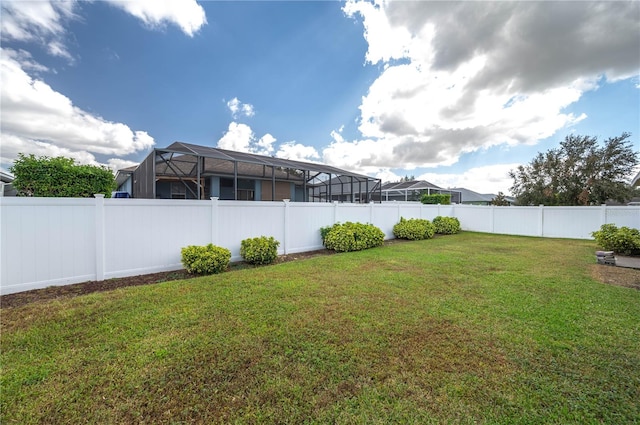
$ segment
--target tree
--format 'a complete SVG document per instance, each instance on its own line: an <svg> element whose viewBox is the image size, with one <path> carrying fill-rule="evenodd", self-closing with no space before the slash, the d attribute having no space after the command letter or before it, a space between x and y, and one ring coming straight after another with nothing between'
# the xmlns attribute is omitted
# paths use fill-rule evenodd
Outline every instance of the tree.
<svg viewBox="0 0 640 425"><path fill-rule="evenodd" d="M611 199L624 202L631 197L632 189L627 181L634 169L640 162L640 153L633 149L632 143L627 140L631 134L624 132L621 136L608 138L601 147L596 137L573 135L566 136L559 148L550 150L545 153L539 153L529 164L510 171L509 176L515 181L510 189L520 205L600 205Z"/></svg>
<svg viewBox="0 0 640 425"><path fill-rule="evenodd" d="M504 194L500 191L491 201L491 205L500 206L508 206L510 205Z"/></svg>
<svg viewBox="0 0 640 425"><path fill-rule="evenodd" d="M98 193L103 193L106 197L110 197L111 191L115 189L115 178L111 171L105 167L76 164L73 159L62 157L50 158L45 156L37 158L33 155L26 156L20 153L10 169L16 179L12 182L19 196L52 197L90 197Z"/></svg>

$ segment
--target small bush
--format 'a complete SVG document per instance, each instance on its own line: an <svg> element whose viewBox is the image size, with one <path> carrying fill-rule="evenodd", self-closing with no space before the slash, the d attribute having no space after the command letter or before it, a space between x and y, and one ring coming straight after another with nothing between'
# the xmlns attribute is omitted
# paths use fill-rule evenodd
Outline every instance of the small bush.
<svg viewBox="0 0 640 425"><path fill-rule="evenodd" d="M423 194L420 200L422 204L433 204L450 205L451 201L451 194Z"/></svg>
<svg viewBox="0 0 640 425"><path fill-rule="evenodd" d="M241 243L240 254L247 263L258 265L269 264L273 262L278 257L277 249L281 243L272 237L261 236L261 237L250 238L242 240Z"/></svg>
<svg viewBox="0 0 640 425"><path fill-rule="evenodd" d="M454 234L458 233L461 229L460 223L458 219L454 217L436 216L432 222L435 227L435 233L440 234Z"/></svg>
<svg viewBox="0 0 640 425"><path fill-rule="evenodd" d="M338 223L332 226L325 236L324 243L326 248L340 252L346 252L362 250L383 245L384 239L384 233L378 228L371 224L365 224L359 223L347 222L343 224Z"/></svg>
<svg viewBox="0 0 640 425"><path fill-rule="evenodd" d="M181 248L181 261L184 267L189 273L202 275L220 273L226 270L229 264L231 257L231 253L228 249L209 244L205 246L199 246L193 245Z"/></svg>
<svg viewBox="0 0 640 425"><path fill-rule="evenodd" d="M618 254L625 255L640 255L640 230L623 226L619 228L613 224L603 224L598 231L592 232L592 234L599 246L608 251L613 251Z"/></svg>
<svg viewBox="0 0 640 425"><path fill-rule="evenodd" d="M401 218L400 222L393 226L393 232L396 238L412 240L418 240L429 239L433 237L435 232L435 227L429 220L423 219L410 219L408 220Z"/></svg>
<svg viewBox="0 0 640 425"><path fill-rule="evenodd" d="M332 226L326 226L320 228L320 232L322 241L322 244L325 245L325 240L327 235L332 228Z"/></svg>

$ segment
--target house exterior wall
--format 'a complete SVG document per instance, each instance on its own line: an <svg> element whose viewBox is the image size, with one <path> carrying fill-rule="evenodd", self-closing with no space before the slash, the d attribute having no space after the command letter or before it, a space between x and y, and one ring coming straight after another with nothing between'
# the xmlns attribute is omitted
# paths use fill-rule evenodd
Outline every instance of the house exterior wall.
<svg viewBox="0 0 640 425"><path fill-rule="evenodd" d="M155 190L155 153L152 153L137 167L132 176L133 180L133 192L131 195L135 198L153 199L156 197Z"/></svg>
<svg viewBox="0 0 640 425"><path fill-rule="evenodd" d="M293 183L290 182L276 181L275 188L275 199L272 199L273 194L272 191L272 182L268 180L263 180L261 183L261 194L262 196L260 200L265 201L274 201L272 200L280 201L284 199L292 199L291 195L292 191L292 187Z"/></svg>

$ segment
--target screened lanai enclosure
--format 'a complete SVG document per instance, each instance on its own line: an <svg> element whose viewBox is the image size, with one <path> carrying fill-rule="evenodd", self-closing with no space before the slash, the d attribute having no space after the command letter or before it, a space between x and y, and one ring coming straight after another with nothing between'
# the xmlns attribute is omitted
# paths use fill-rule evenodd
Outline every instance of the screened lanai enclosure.
<svg viewBox="0 0 640 425"><path fill-rule="evenodd" d="M213 196L223 200L272 201L290 200L296 202L342 202L365 203L381 199L381 180L322 164L289 160L184 143L176 142L166 148L154 150L138 167L122 174L119 183L121 188L125 187L134 198L185 199L208 199Z"/></svg>

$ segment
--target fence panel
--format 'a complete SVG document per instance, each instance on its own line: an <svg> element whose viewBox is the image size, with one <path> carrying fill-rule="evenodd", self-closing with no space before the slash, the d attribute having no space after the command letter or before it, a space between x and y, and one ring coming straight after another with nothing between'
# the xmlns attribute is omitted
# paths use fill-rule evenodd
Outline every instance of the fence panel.
<svg viewBox="0 0 640 425"><path fill-rule="evenodd" d="M212 218L217 227L219 239L215 244L230 249L232 256L232 261L237 261L243 259L240 255L240 247L242 239L264 236L273 237L280 242L279 253L283 253L283 243L285 235L284 212L285 205L281 202L259 201L249 203L245 201L216 201L219 203L218 210L219 216Z"/></svg>
<svg viewBox="0 0 640 425"><path fill-rule="evenodd" d="M1 232L0 253L1 261L0 284L1 294L22 291L54 285L62 285L96 279L96 256L95 203L93 199L19 198L1 197L0 202Z"/></svg>
<svg viewBox="0 0 640 425"><path fill-rule="evenodd" d="M459 219L462 229L465 230L481 232L492 232L493 223L492 216L492 209L489 207L469 205L458 205L455 209L455 216Z"/></svg>
<svg viewBox="0 0 640 425"><path fill-rule="evenodd" d="M329 203L300 203L296 204L290 203L289 208L289 213L287 225L287 253L291 253L311 251L323 248L320 232L320 228L334 224L334 205Z"/></svg>
<svg viewBox="0 0 640 425"><path fill-rule="evenodd" d="M346 222L359 222L366 223L370 221L370 211L367 204L359 204L335 203L333 204L336 209L335 222L345 223Z"/></svg>
<svg viewBox="0 0 640 425"><path fill-rule="evenodd" d="M506 207L451 205L422 205L418 203L394 202L379 204L362 204L267 202L116 199L22 198L1 197L0 205L0 293L4 294L49 286L177 269L181 268L180 249L188 245L204 245L210 243L227 248L232 252L232 261L240 260L240 244L243 239L260 236L272 236L281 242L279 254L321 249L320 228L338 222L354 221L373 224L380 228L388 239L393 238L393 227L402 217L433 220L437 215L458 217L464 230L518 235L591 239L591 233L606 222L640 229L640 207Z"/></svg>
<svg viewBox="0 0 640 425"><path fill-rule="evenodd" d="M625 207L606 207L605 223L615 223L619 227L625 226L627 227L640 229L640 206L629 206Z"/></svg>
<svg viewBox="0 0 640 425"><path fill-rule="evenodd" d="M212 223L211 218L211 205L207 202L186 200L181 202L165 200L125 199L104 199L105 248L105 277L110 278L172 270L181 268L181 248L190 245L205 245L211 242Z"/></svg>
<svg viewBox="0 0 640 425"><path fill-rule="evenodd" d="M511 207L486 207L493 209L493 233L528 236L541 236L540 220L541 212L539 207Z"/></svg>
<svg viewBox="0 0 640 425"><path fill-rule="evenodd" d="M602 207L544 207L543 230L542 236L551 237L588 239L591 238L591 232L598 229L600 227L603 215L603 211Z"/></svg>
<svg viewBox="0 0 640 425"><path fill-rule="evenodd" d="M393 203L375 204L370 204L371 212L371 218L368 222L372 223L382 230L385 235L385 239L390 239L394 238L393 231L393 227L399 220L401 216L401 211L397 203L391 202Z"/></svg>

